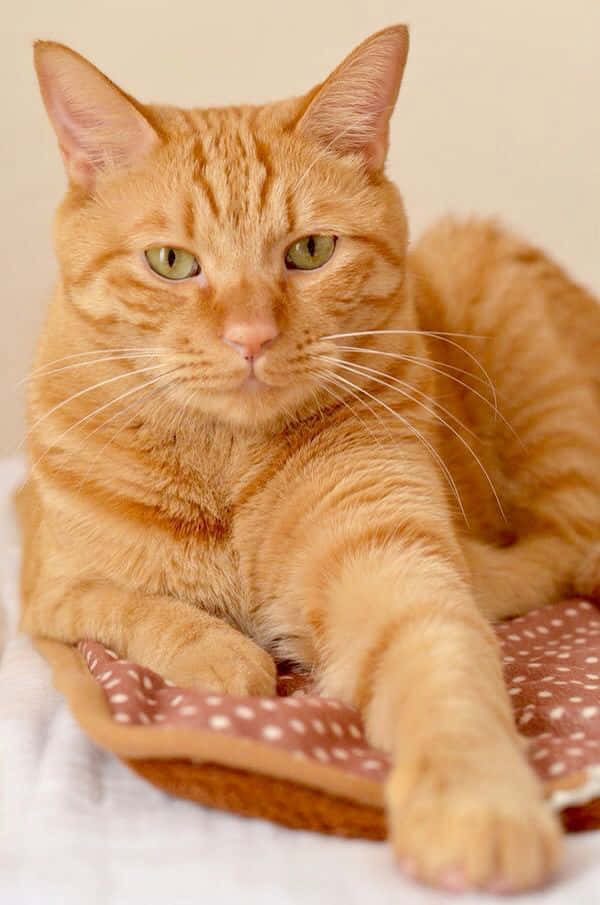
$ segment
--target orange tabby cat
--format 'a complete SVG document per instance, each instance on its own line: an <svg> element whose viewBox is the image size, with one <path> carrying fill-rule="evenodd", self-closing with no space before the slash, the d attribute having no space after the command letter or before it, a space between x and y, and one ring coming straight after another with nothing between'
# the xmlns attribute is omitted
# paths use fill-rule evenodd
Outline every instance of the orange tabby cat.
<svg viewBox="0 0 600 905"><path fill-rule="evenodd" d="M268 105L194 110L142 105L122 92L81 56L56 43L37 43L35 57L42 94L64 158L70 188L58 211L55 236L60 273L31 379L28 434L32 471L20 499L25 536L22 625L28 632L72 642L91 636L183 685L262 695L274 693L274 656L292 659L313 669L321 690L362 709L371 743L392 752L396 763L387 788L391 842L408 870L428 883L513 890L539 885L557 865L561 833L523 756L489 619L526 611L577 588L591 594L600 584L597 544L600 525L600 313L594 301L542 254L489 224L440 223L407 257L407 227L400 194L383 173L390 120L408 49L407 30L398 25L370 37L309 95Z"/></svg>

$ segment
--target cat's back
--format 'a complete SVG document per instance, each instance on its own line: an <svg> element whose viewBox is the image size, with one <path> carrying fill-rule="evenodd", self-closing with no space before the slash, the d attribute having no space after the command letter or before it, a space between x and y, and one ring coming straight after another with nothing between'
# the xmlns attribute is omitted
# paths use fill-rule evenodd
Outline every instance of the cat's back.
<svg viewBox="0 0 600 905"><path fill-rule="evenodd" d="M444 406L445 430L437 417L440 454L451 465L476 533L498 544L531 529L531 506L546 486L555 486L558 474L565 483L576 459L578 476L597 473L600 449L596 438L600 435L600 304L542 252L505 231L495 223L445 219L430 229L411 252L419 327L434 334L427 337L429 364L436 376L435 400ZM500 497L510 528L509 532L489 489L492 484ZM574 506L579 497L569 490ZM457 428L464 433L457 439Z"/></svg>
<svg viewBox="0 0 600 905"><path fill-rule="evenodd" d="M516 333L513 351L516 356L545 340L550 328L553 341L548 343L549 355L559 347L561 355L569 355L575 366L593 382L600 400L600 304L590 292L570 279L560 267L539 249L508 232L492 221L468 220L463 222L446 217L427 230L411 252L410 260L417 279L421 301L419 311L422 328L430 330L443 330L477 334L493 340L501 336Z"/></svg>

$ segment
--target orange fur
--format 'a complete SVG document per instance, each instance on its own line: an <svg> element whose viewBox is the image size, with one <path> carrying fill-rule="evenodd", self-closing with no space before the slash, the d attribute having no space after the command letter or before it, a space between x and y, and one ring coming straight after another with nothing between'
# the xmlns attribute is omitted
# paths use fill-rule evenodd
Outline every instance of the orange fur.
<svg viewBox="0 0 600 905"><path fill-rule="evenodd" d="M456 868L474 885L488 886L498 878L514 890L539 884L556 865L560 832L521 753L489 620L526 610L570 591L598 587L597 541L600 519L600 314L594 300L539 252L488 223L443 221L407 255L407 227L400 194L382 172L388 121L406 57L406 30L397 26L368 39L325 83L303 98L257 107L197 110L142 106L123 94L80 57L60 45L38 44L37 59L42 88L72 182L55 221L60 276L31 377L28 444L32 467L20 501L25 542L22 625L28 632L72 642L91 636L180 683L267 695L275 688L272 655L295 660L314 670L323 691L361 707L372 742L394 752L396 766L387 790L393 846L424 881L437 883ZM280 332L255 363L259 383L247 384L247 363L220 339L226 319L249 323L268 316ZM141 254L150 244L186 248L200 259L204 278L170 283L149 271ZM312 273L284 269L284 252L293 240L319 232L340 237L332 260Z"/></svg>

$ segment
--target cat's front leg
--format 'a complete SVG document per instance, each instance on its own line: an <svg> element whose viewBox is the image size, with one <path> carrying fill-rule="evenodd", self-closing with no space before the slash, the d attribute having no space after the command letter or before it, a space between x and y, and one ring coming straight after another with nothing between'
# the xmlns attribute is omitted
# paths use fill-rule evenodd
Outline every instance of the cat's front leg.
<svg viewBox="0 0 600 905"><path fill-rule="evenodd" d="M313 623L319 626L324 654L320 679L323 692L343 698L363 710L369 742L392 753L394 766L385 792L392 845L407 869L422 881L447 888L465 889L473 887L510 891L534 887L544 882L555 869L560 853L560 825L544 801L541 786L525 761L503 681L495 635L475 606L464 580L448 560L419 543L405 546L394 541L378 546L371 542L362 548L351 545L347 556L337 551L334 562L320 558L322 568L313 587Z"/></svg>
<svg viewBox="0 0 600 905"><path fill-rule="evenodd" d="M271 695L275 693L276 673L274 661L263 649L227 623L185 602L169 597L132 592L105 582L80 580L71 584L39 583L35 594L25 602L21 623L23 629L33 636L49 637L71 643L90 638L106 644L121 656L148 667L177 685L204 690L211 690L238 695Z"/></svg>

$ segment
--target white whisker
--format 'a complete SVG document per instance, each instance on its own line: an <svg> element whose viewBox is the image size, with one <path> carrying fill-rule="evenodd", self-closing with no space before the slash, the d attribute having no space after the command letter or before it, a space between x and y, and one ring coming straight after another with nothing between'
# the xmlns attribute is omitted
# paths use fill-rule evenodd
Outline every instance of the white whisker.
<svg viewBox="0 0 600 905"><path fill-rule="evenodd" d="M388 379L406 388L411 392L423 398L432 405L439 409L448 417L457 423L464 431L475 439L479 439L476 433L463 422L452 412L440 403L424 392L408 382L386 372L353 362L348 362L342 359L331 359L341 364L352 364L366 372L373 373Z"/></svg>
<svg viewBox="0 0 600 905"><path fill-rule="evenodd" d="M128 412L131 408L136 407L132 416L112 434L108 441L104 444L90 463L77 488L80 490L83 484L86 480L92 467L105 450L116 438L139 414L145 401L155 394L156 390L153 386L148 392L142 394L141 398L136 397L130 404L119 410L113 415L85 436L84 443L87 443L91 437L99 431L104 429L115 420ZM93 414L97 414L96 410Z"/></svg>
<svg viewBox="0 0 600 905"><path fill-rule="evenodd" d="M439 454L423 434L406 419L388 405L382 400L370 393L365 389L353 383L340 375L336 375L337 380L352 387L358 391L366 395L376 403L380 405L390 413L395 418L403 423L411 434L417 437L423 444L435 460L442 471L452 490L456 499L467 527L470 525L456 484L448 468Z"/></svg>
<svg viewBox="0 0 600 905"><path fill-rule="evenodd" d="M498 411L498 407L496 390L490 376L479 360L469 351L449 337L455 337L485 339L487 337L464 333L459 333L415 330L391 330L382 329L384 330L360 331L354 333L340 334L334 334L320 338L326 340L331 340L348 336L394 335L419 335L426 336L437 339L450 345L458 349L472 361L484 375L487 381L493 396L495 410Z"/></svg>
<svg viewBox="0 0 600 905"><path fill-rule="evenodd" d="M312 388L310 394L311 398L314 399L315 404L321 421L324 421L325 419L324 413L320 402L317 388ZM323 390L328 388L322 387Z"/></svg>
<svg viewBox="0 0 600 905"><path fill-rule="evenodd" d="M70 354L50 361L30 372L30 376L44 371L44 370L62 362L78 358L96 355L100 356L105 355L121 353L138 352L152 352L157 354L169 351L166 347L123 347L121 348L111 348L91 350Z"/></svg>
<svg viewBox="0 0 600 905"><path fill-rule="evenodd" d="M342 351L349 351L358 353L373 354L379 354L383 356L414 363L428 365L438 365L445 368L467 376L471 379L486 386L489 386L488 382L482 377L465 368L461 368L443 361L402 353L395 353L367 347L363 347L340 345L335 346ZM441 371L444 376L450 376ZM467 384L463 384L465 387L470 388Z"/></svg>
<svg viewBox="0 0 600 905"><path fill-rule="evenodd" d="M375 442L380 446L382 446L381 441L376 436L364 420L356 413L347 400L340 396L339 396L328 386L323 385L323 389L332 395L338 402L342 404L350 411L351 415L359 421ZM327 376L321 373L320 379L328 383L332 383L339 388L340 384L336 383L333 376ZM363 402L358 395L351 391L352 395L361 403ZM371 408L374 415L376 414Z"/></svg>
<svg viewBox="0 0 600 905"><path fill-rule="evenodd" d="M379 374L383 373L365 366L350 364L331 358L325 359L359 376L369 376L373 381L399 393L421 407L435 418L442 424L461 442L477 463L491 490L503 520L507 523L508 521L494 484L488 472L480 458L459 432L432 409L406 391L385 380L372 376L372 373Z"/></svg>
<svg viewBox="0 0 600 905"><path fill-rule="evenodd" d="M445 336L479 339L488 339L488 336L482 335L458 332L430 331L402 329L380 329L382 330L361 331L333 334L320 337L323 340L331 340L339 338L358 336L364 336L386 334L421 335L438 337Z"/></svg>
<svg viewBox="0 0 600 905"><path fill-rule="evenodd" d="M183 420L187 413L188 406L192 399L196 396L198 387L194 386L186 397L184 402L180 404L180 409L178 423Z"/></svg>
<svg viewBox="0 0 600 905"><path fill-rule="evenodd" d="M175 372L179 368L175 368L170 371L159 375L151 380L143 383L139 386L132 388L98 407L90 413L71 425L50 445L31 467L32 472L46 455L65 437L77 428L119 401L156 383L165 377Z"/></svg>
<svg viewBox="0 0 600 905"><path fill-rule="evenodd" d="M440 362L420 357L366 348L349 346L337 346L340 351L363 352L367 354L378 354L386 357L418 364L453 381L467 389L494 411L494 418L498 417L519 443L524 447L523 442L514 428L494 403L476 389L457 377L435 366L437 364L459 371L463 371L473 379L490 386L494 395L494 399L497 399L497 393L491 383L468 371Z"/></svg>
<svg viewBox="0 0 600 905"><path fill-rule="evenodd" d="M69 370L100 364L113 361L128 361L133 358L137 359L140 358L154 357L162 353L150 352L140 352L136 353L125 353L117 355L112 355L108 357L100 357L90 360L74 363L50 370L38 370L33 372L20 380L15 386L19 386L36 379L43 378Z"/></svg>
<svg viewBox="0 0 600 905"><path fill-rule="evenodd" d="M132 407L137 406L136 410L136 414L140 411L141 405L145 399L150 397L155 392L152 388L148 393L143 394L142 399L136 398L128 405L118 411L91 431L85 436L84 441L86 442L99 431L104 429L107 425L111 423L119 417L128 412ZM98 414L98 409L97 408L92 414ZM117 400L123 397L120 395ZM126 423L130 423L131 419Z"/></svg>
<svg viewBox="0 0 600 905"><path fill-rule="evenodd" d="M338 385L338 387L348 393L361 405L368 409L381 426L386 430L388 437L392 440L394 439L392 433L379 414L366 400L362 398L355 392L351 388ZM339 375L336 375L332 370L328 370L326 373L330 380L336 380Z"/></svg>
<svg viewBox="0 0 600 905"><path fill-rule="evenodd" d="M124 374L114 376L87 387L73 394L66 399L57 404L35 421L21 442L18 448L22 447L27 437L44 421L54 413L72 401L101 387L123 379L163 367L165 364L157 364L139 369L135 369Z"/></svg>

